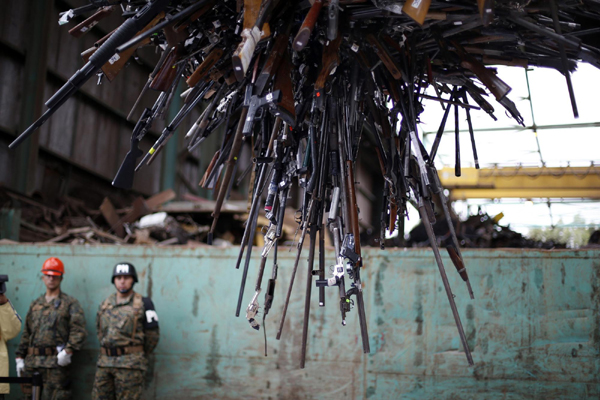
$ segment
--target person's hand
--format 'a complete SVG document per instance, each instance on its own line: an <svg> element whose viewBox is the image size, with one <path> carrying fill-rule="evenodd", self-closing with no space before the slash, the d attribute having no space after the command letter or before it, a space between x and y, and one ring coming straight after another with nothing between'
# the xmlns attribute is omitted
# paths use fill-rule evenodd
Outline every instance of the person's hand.
<svg viewBox="0 0 600 400"><path fill-rule="evenodd" d="M6 297L4 293L0 294L0 305L2 305L8 302L8 298Z"/></svg>
<svg viewBox="0 0 600 400"><path fill-rule="evenodd" d="M20 358L16 358L16 366L17 376L20 377L21 377L25 369L25 366L24 359Z"/></svg>
<svg viewBox="0 0 600 400"><path fill-rule="evenodd" d="M57 361L58 365L64 367L70 364L71 362L71 353L69 353L65 350L63 349L58 353L57 357Z"/></svg>

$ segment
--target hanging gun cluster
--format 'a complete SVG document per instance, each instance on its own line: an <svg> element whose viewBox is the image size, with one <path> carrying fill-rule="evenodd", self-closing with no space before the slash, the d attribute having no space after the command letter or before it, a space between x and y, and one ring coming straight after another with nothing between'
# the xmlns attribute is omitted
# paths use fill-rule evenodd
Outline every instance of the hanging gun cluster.
<svg viewBox="0 0 600 400"><path fill-rule="evenodd" d="M272 305L277 275L277 251L290 190L295 182L304 200L296 218L299 225L295 259L276 338L281 337L294 281L307 234L309 243L301 363L305 363L311 291L316 283L320 306L325 306L325 290L338 292L341 321L345 326L348 312L357 308L364 353L370 352L361 278L362 260L358 209L355 190L355 167L362 139L374 144L384 183L384 199L380 243L396 229L397 220L406 216L408 201L419 208L469 364L473 362L432 227L436 219L432 200L438 197L452 234L445 244L452 261L474 298L434 162L451 107L456 117L456 176L461 174L458 117L459 107L466 111L474 159L478 163L470 112L481 109L494 118L495 107L486 99L488 91L518 124L525 122L508 95L511 89L487 64L554 67L566 76L575 117L578 113L569 76L580 59L600 68L600 52L592 45L600 12L598 1L468 1L360 1L198 0L162 0L140 1L91 0L91 5L61 13L60 23L66 23L78 15L97 11L69 31L79 37L106 15L121 8L125 22L83 54L85 63L47 103L48 110L10 145L15 147L46 121L83 83L99 73L111 81L141 46L156 46L162 53L135 106L149 88L160 93L152 108L144 108L131 136L131 146L112 184L130 189L135 171L152 162L192 109L202 102L205 110L185 136L192 151L214 132L222 133L222 144L207 167L200 186L218 189L209 240L211 244L223 203L233 183L242 146L253 146L252 201L237 263L244 271L235 315L240 315L258 217L262 208L268 221L253 298L245 309L248 322L258 331L259 298L268 257L274 262L262 306L263 323ZM439 101L446 110L431 149L425 149L417 128L424 100ZM183 79L186 85L182 110L168 123L154 145L145 154L138 145L155 120L164 116ZM332 268L326 268L324 236L329 235L336 250ZM424 94L427 87L433 87L437 96Z"/></svg>

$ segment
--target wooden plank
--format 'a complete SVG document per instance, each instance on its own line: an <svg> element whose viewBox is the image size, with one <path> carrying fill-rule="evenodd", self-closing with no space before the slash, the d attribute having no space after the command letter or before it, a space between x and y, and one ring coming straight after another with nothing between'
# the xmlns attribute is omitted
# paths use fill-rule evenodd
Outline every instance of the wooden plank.
<svg viewBox="0 0 600 400"><path fill-rule="evenodd" d="M168 189L155 195L154 195L145 201L146 205L149 210L154 210L161 205L167 202L176 198L175 192L171 189Z"/></svg>
<svg viewBox="0 0 600 400"><path fill-rule="evenodd" d="M125 231L113 205L110 201L108 197L105 197L100 207L100 210L105 219L110 225L112 230L114 230L118 237L125 237Z"/></svg>
<svg viewBox="0 0 600 400"><path fill-rule="evenodd" d="M145 200L141 197L139 197L134 200L133 205L133 209L127 214L119 220L119 224L122 228L122 223L129 223L134 222L143 216L149 214L150 210L147 205Z"/></svg>

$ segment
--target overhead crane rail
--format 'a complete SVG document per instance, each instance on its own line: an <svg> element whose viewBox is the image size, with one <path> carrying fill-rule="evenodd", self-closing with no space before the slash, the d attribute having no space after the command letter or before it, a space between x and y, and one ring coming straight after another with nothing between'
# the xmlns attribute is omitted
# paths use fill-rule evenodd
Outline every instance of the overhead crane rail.
<svg viewBox="0 0 600 400"><path fill-rule="evenodd" d="M515 167L497 167L483 169L463 168L461 177L455 177L453 168L444 168L439 171L439 176L443 186L450 191L450 200L463 200L477 198L495 199L506 198L573 198L600 199L600 166L592 162L589 167L573 167L569 165L565 167L525 167L520 165Z"/></svg>

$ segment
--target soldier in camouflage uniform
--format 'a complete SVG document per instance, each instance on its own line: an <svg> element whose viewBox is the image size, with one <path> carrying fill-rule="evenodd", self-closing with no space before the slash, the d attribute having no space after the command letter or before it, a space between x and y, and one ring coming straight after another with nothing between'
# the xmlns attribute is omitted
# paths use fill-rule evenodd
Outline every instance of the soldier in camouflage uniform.
<svg viewBox="0 0 600 400"><path fill-rule="evenodd" d="M151 300L133 291L133 285L138 281L137 274L133 265L129 263L119 263L113 268L112 281L118 292L111 295L100 305L97 317L97 330L100 347L100 352L92 395L94 400L136 400L141 398L144 382L144 374L148 367L147 355L152 352L157 345L159 340L158 318Z"/></svg>
<svg viewBox="0 0 600 400"><path fill-rule="evenodd" d="M74 298L61 291L60 286L64 273L64 264L57 258L52 257L45 261L42 268L43 280L46 287L46 293L32 302L26 317L24 331L16 353L17 372L19 376L30 376L36 371L42 374L43 384L42 399L54 400L71 399L71 394L69 372L66 367L71 363L71 357L74 351L80 350L87 335L83 310L78 301ZM25 396L31 396L31 385L21 385Z"/></svg>

